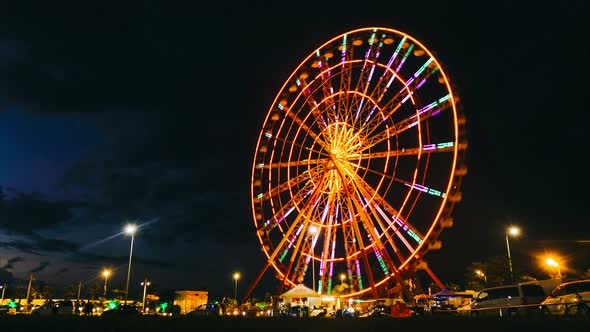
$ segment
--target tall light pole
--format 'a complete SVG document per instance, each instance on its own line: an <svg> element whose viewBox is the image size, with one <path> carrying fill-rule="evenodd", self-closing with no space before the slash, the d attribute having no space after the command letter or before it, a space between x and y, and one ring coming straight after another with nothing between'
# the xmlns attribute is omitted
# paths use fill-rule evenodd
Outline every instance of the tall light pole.
<svg viewBox="0 0 590 332"><path fill-rule="evenodd" d="M126 304L128 297L129 284L130 278L131 268L132 258L134 239L134 235L137 230L137 226L134 224L128 224L127 226L126 224L124 231L126 234L131 236L131 241L129 259L127 277L125 292L125 304Z"/></svg>
<svg viewBox="0 0 590 332"><path fill-rule="evenodd" d="M312 225L309 230L310 235L312 239L311 248L311 252L312 276L312 281L313 285L312 288L314 292L315 290L315 270L314 249L314 245L313 240L314 242L314 237L318 230L316 226Z"/></svg>
<svg viewBox="0 0 590 332"><path fill-rule="evenodd" d="M487 278L485 274L480 270L475 270L474 273L480 277L483 277L486 284L487 286Z"/></svg>
<svg viewBox="0 0 590 332"><path fill-rule="evenodd" d="M506 241L508 258L509 264L509 268L512 281L514 281L514 276L513 272L512 261L510 251L509 239L509 235L515 237L519 235L520 235L520 230L518 227L514 226L510 226L507 230L505 237Z"/></svg>
<svg viewBox="0 0 590 332"><path fill-rule="evenodd" d="M340 274L341 285L342 285L345 278L345 274L343 273Z"/></svg>
<svg viewBox="0 0 590 332"><path fill-rule="evenodd" d="M238 280L239 280L241 275L240 274L239 272L235 272L233 275L233 278L235 283L234 298L236 299L236 303L238 303L237 292Z"/></svg>
<svg viewBox="0 0 590 332"><path fill-rule="evenodd" d="M143 282L141 284L143 287L143 296L142 305L142 309L144 313L146 312L145 307L146 299L146 295L147 285L148 287L151 283L145 278Z"/></svg>
<svg viewBox="0 0 590 332"><path fill-rule="evenodd" d="M557 279L561 279L562 278L561 274L560 265L554 258L550 257L545 260L545 262L546 264L557 269Z"/></svg>
<svg viewBox="0 0 590 332"><path fill-rule="evenodd" d="M5 292L7 286L5 282L3 285L0 285L0 288L2 288L2 293L0 303L0 305L2 305L4 300Z"/></svg>
<svg viewBox="0 0 590 332"><path fill-rule="evenodd" d="M107 289L107 282L110 275L111 271L107 269L105 269L104 271L103 269L102 275L103 275L105 279L104 286L104 296L106 299Z"/></svg>

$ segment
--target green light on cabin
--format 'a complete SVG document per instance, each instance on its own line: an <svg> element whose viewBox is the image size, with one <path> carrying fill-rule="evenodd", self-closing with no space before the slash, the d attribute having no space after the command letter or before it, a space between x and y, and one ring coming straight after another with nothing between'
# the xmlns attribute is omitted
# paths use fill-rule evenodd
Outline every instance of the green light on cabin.
<svg viewBox="0 0 590 332"><path fill-rule="evenodd" d="M437 149L449 147L453 147L454 143L455 142L446 142L444 143L440 143L436 145Z"/></svg>
<svg viewBox="0 0 590 332"><path fill-rule="evenodd" d="M429 188L428 193L432 195L440 196L441 194L441 192L436 190L432 189Z"/></svg>
<svg viewBox="0 0 590 332"><path fill-rule="evenodd" d="M12 299L8 304L9 307L14 309L15 308L17 307L17 303L15 303Z"/></svg>
<svg viewBox="0 0 590 332"><path fill-rule="evenodd" d="M342 51L343 53L346 52L346 47L347 35L345 34L343 38Z"/></svg>
<svg viewBox="0 0 590 332"><path fill-rule="evenodd" d="M165 313L168 306L168 303L166 302L162 303L159 306L161 310L162 313Z"/></svg>
<svg viewBox="0 0 590 332"><path fill-rule="evenodd" d="M107 303L107 307L111 310L116 309L118 307L118 303L114 300L112 300Z"/></svg>
<svg viewBox="0 0 590 332"><path fill-rule="evenodd" d="M412 230L408 230L408 234L415 240L419 243L422 243L422 241Z"/></svg>
<svg viewBox="0 0 590 332"><path fill-rule="evenodd" d="M286 249L280 258L281 263L282 262L286 256L288 252L288 249Z"/></svg>
<svg viewBox="0 0 590 332"><path fill-rule="evenodd" d="M327 295L330 295L331 294L332 286L332 279L329 279L328 282L328 286Z"/></svg>
<svg viewBox="0 0 590 332"><path fill-rule="evenodd" d="M441 103L444 101L448 100L450 98L450 94L447 95L439 99L438 102Z"/></svg>
<svg viewBox="0 0 590 332"><path fill-rule="evenodd" d="M257 198L259 199L263 197L263 193L259 193L261 194L258 194Z"/></svg>

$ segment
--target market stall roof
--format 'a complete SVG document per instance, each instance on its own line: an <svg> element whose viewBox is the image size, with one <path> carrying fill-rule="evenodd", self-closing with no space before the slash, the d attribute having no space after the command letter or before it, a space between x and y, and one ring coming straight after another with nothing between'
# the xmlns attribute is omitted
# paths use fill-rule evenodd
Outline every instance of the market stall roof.
<svg viewBox="0 0 590 332"><path fill-rule="evenodd" d="M454 297L459 296L458 294L446 288L444 288L444 289L432 295L432 297Z"/></svg>
<svg viewBox="0 0 590 332"><path fill-rule="evenodd" d="M316 292L302 284L298 284L293 288L286 292L280 295L280 297L291 298L301 298L318 297L322 296L320 294Z"/></svg>

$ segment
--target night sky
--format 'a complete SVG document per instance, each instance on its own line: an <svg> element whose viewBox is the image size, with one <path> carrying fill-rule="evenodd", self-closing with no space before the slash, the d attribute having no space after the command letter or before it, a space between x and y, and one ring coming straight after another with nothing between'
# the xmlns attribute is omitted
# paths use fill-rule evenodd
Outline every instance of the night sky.
<svg viewBox="0 0 590 332"><path fill-rule="evenodd" d="M537 252L554 251L566 257L570 274L590 268L590 243L576 242L590 239L590 225L588 217L587 128L590 118L587 102L590 16L584 1L532 2L525 4L497 1L446 3L442 1L404 3L400 1L361 1L354 5L320 2L291 2L287 5L250 2L174 5L148 1L76 2L61 5L41 1L3 7L0 16L0 183L4 195L0 211L0 277L27 278L30 273L58 287L79 281L92 282L106 265L115 269L112 286L124 287L130 238L120 234L128 219L142 224L135 238L131 292L138 293L144 275L163 288L210 290L212 296L233 295L232 271L242 271L241 289L245 289L264 264L252 220L249 183L255 144L266 113L280 87L300 61L329 38L359 27L378 26L398 29L412 35L434 51L454 83L468 121L468 173L463 182L463 200L454 210L454 227L442 233L443 248L426 256L432 268L444 282L461 282L468 263L506 253L503 230L512 223L522 226L524 236L511 242L515 263L524 266ZM258 291L274 291L273 273L269 271Z"/></svg>

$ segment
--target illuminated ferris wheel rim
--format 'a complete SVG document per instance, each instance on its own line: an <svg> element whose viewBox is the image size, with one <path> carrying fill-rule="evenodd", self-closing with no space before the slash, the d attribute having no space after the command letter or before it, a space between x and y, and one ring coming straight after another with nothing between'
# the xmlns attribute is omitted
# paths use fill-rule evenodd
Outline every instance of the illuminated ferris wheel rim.
<svg viewBox="0 0 590 332"><path fill-rule="evenodd" d="M457 159L459 151L459 130L455 100L450 83L441 65L431 52L421 43L412 37L395 29L376 27L358 29L347 32L333 38L319 47L302 61L285 82L274 100L264 121L265 125L268 123L275 107L280 106L279 101L282 97L281 94L293 81L304 66L309 63L317 53L319 56L319 51L340 40L347 35L351 36L359 33L375 31L390 33L400 36L417 45L428 54L443 79L446 90L449 91L450 107L452 108L453 126L453 138L452 164L448 182L440 206L432 223L423 236L422 240L412 253L397 269L401 269L411 262L414 258L418 258L424 246L428 243L432 233L438 225L452 188L455 183L455 173L457 166ZM281 277L285 277L283 271L275 264L276 254L270 254L269 249L265 246L263 235L258 232L258 237L266 257ZM256 175L258 170L256 157L253 164L251 193L253 211L255 211L255 198L256 196L254 184L256 180ZM410 194L416 184L417 174L415 174L410 187L410 191L404 200L402 207L407 203ZM332 98L338 94L362 94L358 91L342 91L340 90L325 98ZM260 135L256 147L257 154L259 153L265 133L263 129ZM326 228L336 226L334 225L325 225L314 220L309 220L310 223L318 227ZM360 255L361 250L367 251L377 244L374 242L369 245L357 251L355 255ZM324 262L335 262L344 261L345 257L334 259L324 259ZM308 85L311 86L313 81L321 79L322 72L319 72ZM343 61L323 70L326 72L343 64ZM387 281L392 276L391 274L373 286L378 286ZM255 212L254 218L254 222L258 230L260 225ZM313 262L320 259L312 255L308 255ZM397 79L401 80L402 84L406 84L401 75L397 75ZM409 94L412 104L414 104L414 98L410 92ZM285 278L287 282L293 285L296 284L289 279ZM422 135L419 133L420 146L422 146ZM352 222L353 218L342 222L342 228L345 222ZM302 88L296 100L304 93ZM422 152L420 149L417 155L419 160ZM375 194L371 198L372 201L379 190L375 190ZM350 62L360 62L363 60L350 60ZM384 236L385 232L377 236L380 238ZM377 62L374 64L382 66L384 65ZM420 130L420 123L418 123L418 130ZM311 112L305 116L311 116ZM292 243L295 240L287 240ZM294 197L292 191L290 196ZM291 150L288 157L291 157ZM366 96L368 100L371 96ZM365 203L369 205L371 201ZM301 212L300 207L297 211ZM386 70L392 70L390 67ZM325 101L323 99L320 104Z"/></svg>

